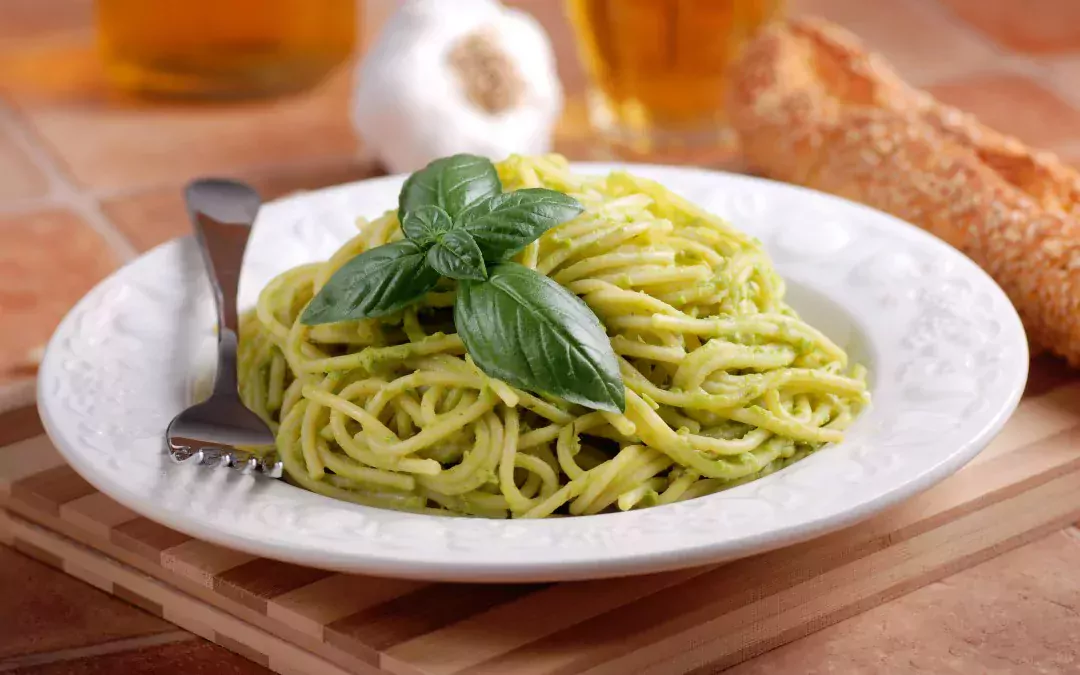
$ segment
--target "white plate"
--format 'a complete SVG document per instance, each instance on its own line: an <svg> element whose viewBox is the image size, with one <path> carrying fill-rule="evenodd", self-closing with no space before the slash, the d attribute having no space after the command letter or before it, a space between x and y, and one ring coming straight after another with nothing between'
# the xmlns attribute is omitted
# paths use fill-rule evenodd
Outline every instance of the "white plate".
<svg viewBox="0 0 1080 675"><path fill-rule="evenodd" d="M405 514L339 502L277 481L240 476L230 471L173 466L162 453L162 434L169 419L187 404L190 382L211 331L212 313L202 267L193 243L187 238L160 246L102 282L69 313L51 340L39 375L39 405L48 433L70 463L96 487L133 510L193 536L262 556L338 570L427 579L484 581L581 579L647 572L731 559L817 536L860 520L943 479L980 452L1016 406L1025 383L1028 355L1021 323L1003 292L973 263L940 241L888 215L827 195L759 179L686 168L632 166L634 173L655 179L762 239L788 284L790 304L871 369L873 404L849 431L846 440L761 480L697 500L632 512L536 521L500 521ZM354 229L354 216L376 216L395 205L402 177L388 177L301 195L267 204L260 213L242 278L241 305L250 307L262 285L277 272L306 261L326 258ZM613 165L576 165L583 172L607 172Z"/></svg>

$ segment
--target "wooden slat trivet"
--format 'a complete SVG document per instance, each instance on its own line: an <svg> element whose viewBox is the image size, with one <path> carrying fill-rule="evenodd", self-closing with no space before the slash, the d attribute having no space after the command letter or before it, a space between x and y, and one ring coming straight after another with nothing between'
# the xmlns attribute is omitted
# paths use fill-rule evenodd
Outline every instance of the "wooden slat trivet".
<svg viewBox="0 0 1080 675"><path fill-rule="evenodd" d="M454 585L380 579L326 572L259 558L201 542L147 520L101 495L64 464L46 438L38 435L0 450L0 502L10 512L0 520L5 539L17 548L284 674L333 672L462 675L713 672L835 622L1041 536L1080 517L1080 382L1064 380L1033 389L999 438L968 467L927 492L859 525L809 542L724 565L617 580L546 585Z"/></svg>
<svg viewBox="0 0 1080 675"><path fill-rule="evenodd" d="M315 673L330 675L346 675L350 673L382 673L375 668L344 670L287 641L278 639L225 612L175 589L164 583L45 528L40 527L0 509L0 541L14 547L20 551L130 603L134 604L175 624L280 673Z"/></svg>

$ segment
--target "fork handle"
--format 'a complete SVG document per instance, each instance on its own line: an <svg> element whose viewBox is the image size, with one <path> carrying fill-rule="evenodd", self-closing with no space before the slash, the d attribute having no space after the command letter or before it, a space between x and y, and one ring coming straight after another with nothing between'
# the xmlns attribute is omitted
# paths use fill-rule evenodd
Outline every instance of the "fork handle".
<svg viewBox="0 0 1080 675"><path fill-rule="evenodd" d="M218 363L214 388L216 394L226 393L235 396L238 390L237 374L238 321L237 300L240 272L247 241L261 202L259 195L254 189L243 183L221 179L202 179L191 182L185 189L185 198L198 243L210 280L218 316Z"/></svg>

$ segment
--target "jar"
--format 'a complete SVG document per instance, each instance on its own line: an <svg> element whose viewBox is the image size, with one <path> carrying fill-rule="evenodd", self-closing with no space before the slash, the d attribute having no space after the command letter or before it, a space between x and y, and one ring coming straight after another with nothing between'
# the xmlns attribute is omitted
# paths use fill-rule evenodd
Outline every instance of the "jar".
<svg viewBox="0 0 1080 675"><path fill-rule="evenodd" d="M304 89L318 82L351 54L357 31L357 0L96 0L96 16L99 44L108 78L121 89L137 93L181 97L238 98L285 93Z"/></svg>

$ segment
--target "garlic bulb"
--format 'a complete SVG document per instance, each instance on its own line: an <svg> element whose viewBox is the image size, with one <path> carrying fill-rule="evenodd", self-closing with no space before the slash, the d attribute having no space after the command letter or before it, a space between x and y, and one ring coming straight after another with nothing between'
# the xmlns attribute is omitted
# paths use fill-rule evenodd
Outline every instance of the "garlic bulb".
<svg viewBox="0 0 1080 675"><path fill-rule="evenodd" d="M531 16L505 7L495 0L406 0L387 23L360 68L353 106L353 121L366 146L375 152L391 172L414 172L437 158L465 151L498 160L512 153L537 154L550 150L552 129L562 108L562 93L555 67L554 55L545 32Z"/></svg>

